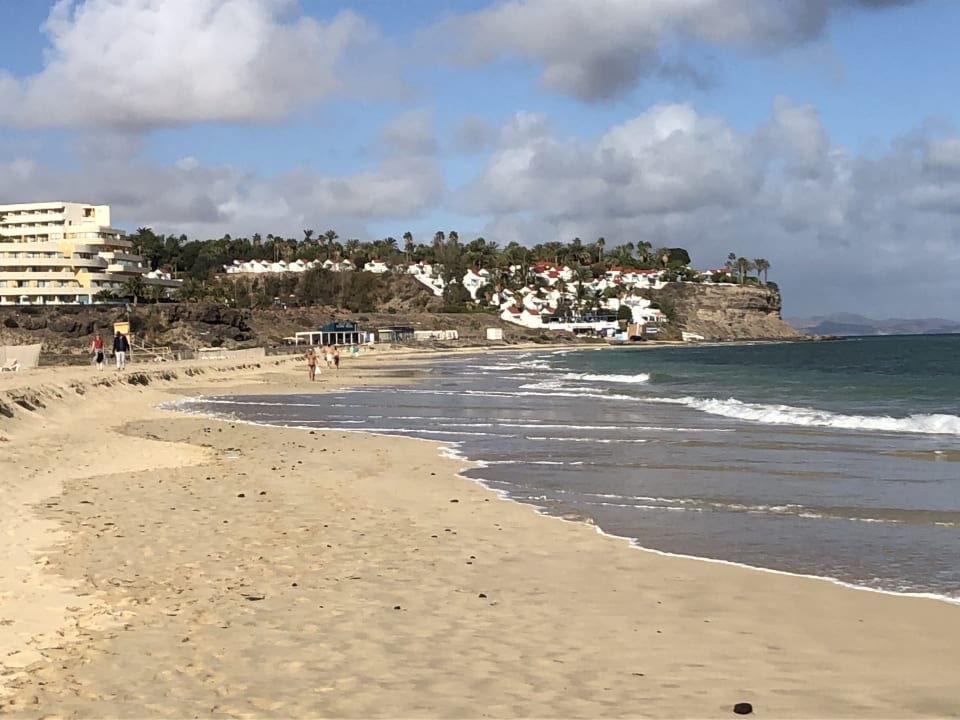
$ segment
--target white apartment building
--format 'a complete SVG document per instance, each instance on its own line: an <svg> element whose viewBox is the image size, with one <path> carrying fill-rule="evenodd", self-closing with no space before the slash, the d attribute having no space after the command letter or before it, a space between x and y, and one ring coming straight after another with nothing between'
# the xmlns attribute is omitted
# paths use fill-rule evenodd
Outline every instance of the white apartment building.
<svg viewBox="0 0 960 720"><path fill-rule="evenodd" d="M110 206L63 202L43 202L0 205L0 305L21 304L93 303L96 295L102 291L120 292L123 285L131 276L142 276L149 269L141 257L133 252L132 243L125 239L123 231L110 227ZM176 287L179 283L170 279L144 277L144 286Z"/></svg>

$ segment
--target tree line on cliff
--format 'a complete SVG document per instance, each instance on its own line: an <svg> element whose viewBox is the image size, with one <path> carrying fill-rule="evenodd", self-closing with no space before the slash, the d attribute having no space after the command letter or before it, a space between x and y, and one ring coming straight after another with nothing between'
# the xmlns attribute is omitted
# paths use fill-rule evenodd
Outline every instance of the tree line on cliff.
<svg viewBox="0 0 960 720"><path fill-rule="evenodd" d="M185 281L179 293L181 300L224 299L240 306L264 305L282 297L295 296L305 302L331 304L364 311L382 299L376 289L377 282L366 273L329 273L315 269L297 278L267 277L241 282L232 277L228 282L219 273L236 259L348 261L359 271L371 260L379 260L392 267L405 269L408 264L423 261L436 266L447 287L443 304L450 310L469 305L470 297L457 282L469 268L489 270L492 282L485 293L539 282L528 270L539 262L571 267L578 280L587 281L604 274L611 265L628 270L661 270L667 280L699 281L701 277L689 267L690 255L684 248L656 247L645 241L610 244L602 237L587 244L577 237L568 242L551 241L527 247L513 241L504 247L480 237L462 243L457 231L436 231L429 242L419 243L409 231L398 241L394 236L366 242L354 238L342 241L334 229L321 233L306 228L301 239L271 234L237 238L227 234L218 239L190 240L184 235L161 235L144 226L128 236L137 253L145 257L153 269L164 268ZM731 272L714 276L717 282L765 283L770 263L762 258L752 260L730 253L725 266ZM143 287L130 287L126 295L143 296Z"/></svg>

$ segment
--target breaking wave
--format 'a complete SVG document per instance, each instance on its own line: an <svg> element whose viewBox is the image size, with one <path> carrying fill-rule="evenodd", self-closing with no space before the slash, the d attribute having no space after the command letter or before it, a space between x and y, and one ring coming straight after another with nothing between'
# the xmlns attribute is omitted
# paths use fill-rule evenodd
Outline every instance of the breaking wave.
<svg viewBox="0 0 960 720"><path fill-rule="evenodd" d="M748 403L731 398L726 400L690 397L674 398L653 398L652 402L684 405L711 414L758 423L898 433L931 434L960 436L960 417L946 414L914 414L902 417L859 415L848 415L813 408L774 404Z"/></svg>

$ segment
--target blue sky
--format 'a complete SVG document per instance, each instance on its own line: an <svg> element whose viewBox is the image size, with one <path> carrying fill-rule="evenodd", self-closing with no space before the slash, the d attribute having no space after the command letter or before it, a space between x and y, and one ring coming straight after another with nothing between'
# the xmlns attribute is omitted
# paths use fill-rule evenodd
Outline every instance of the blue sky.
<svg viewBox="0 0 960 720"><path fill-rule="evenodd" d="M115 226L202 238L272 232L301 237L304 227L367 240L409 231L425 242L439 229L508 244L605 237L608 246L636 240L688 248L698 268L721 265L728 252L769 259L789 316L851 311L874 316L960 316L954 297L960 272L960 140L952 73L958 65L952 30L960 26L960 3L944 0L461 0L362 1L274 0L81 0L54 2L0 0L0 203L58 199L111 204Z"/></svg>

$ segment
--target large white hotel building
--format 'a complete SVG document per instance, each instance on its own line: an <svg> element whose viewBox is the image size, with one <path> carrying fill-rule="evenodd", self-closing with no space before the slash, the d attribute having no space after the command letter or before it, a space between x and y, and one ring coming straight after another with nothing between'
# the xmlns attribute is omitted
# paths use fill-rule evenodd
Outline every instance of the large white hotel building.
<svg viewBox="0 0 960 720"><path fill-rule="evenodd" d="M123 231L110 227L110 206L65 202L42 202L36 203L0 205L0 305L27 304L93 303L97 294L103 291L118 293L129 278L143 275L149 270L142 257L134 253L131 242L126 240ZM176 281L145 278L144 285L176 286Z"/></svg>

